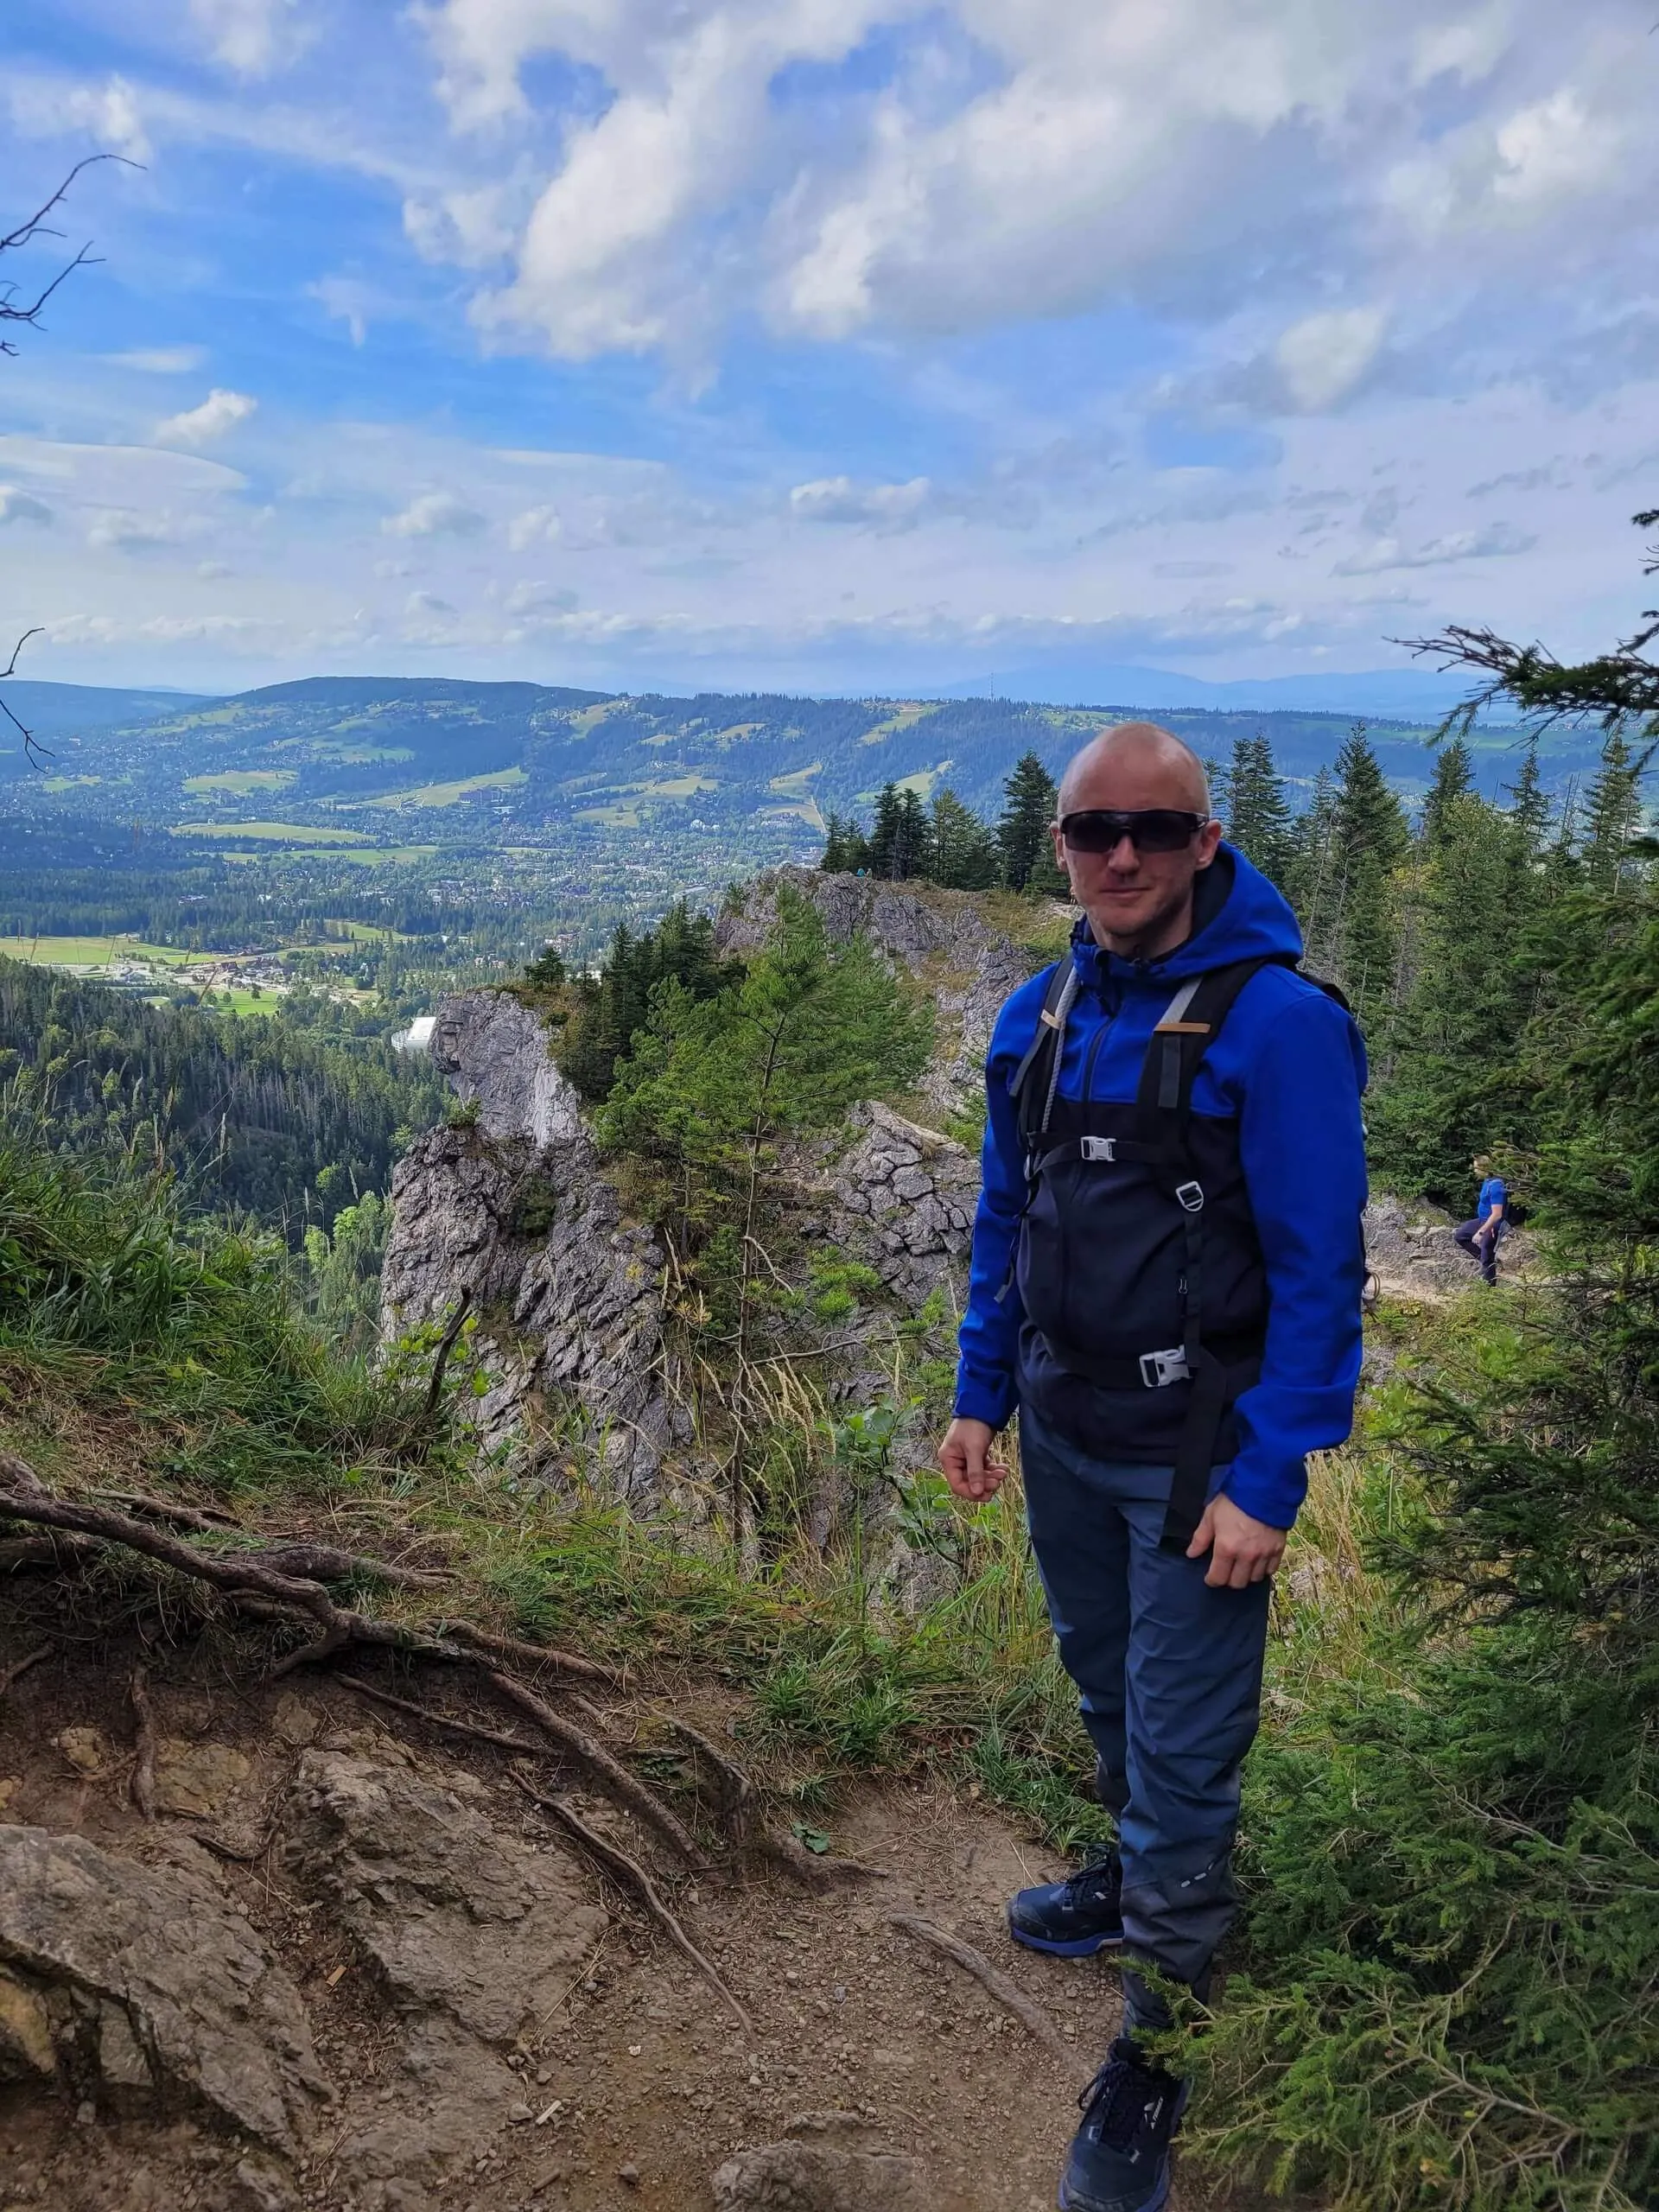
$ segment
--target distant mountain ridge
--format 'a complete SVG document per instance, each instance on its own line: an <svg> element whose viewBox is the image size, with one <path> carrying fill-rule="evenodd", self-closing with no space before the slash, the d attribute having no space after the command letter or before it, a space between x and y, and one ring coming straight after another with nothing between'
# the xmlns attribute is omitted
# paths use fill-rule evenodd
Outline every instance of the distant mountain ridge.
<svg viewBox="0 0 1659 2212"><path fill-rule="evenodd" d="M41 836L96 823L163 832L198 851L327 848L334 853L545 845L550 838L697 846L756 865L813 849L829 809L866 814L883 785L896 782L927 798L945 785L982 814L995 814L1014 762L1033 751L1054 772L1103 721L1154 711L1207 759L1224 766L1238 737L1266 734L1281 773L1303 789L1335 757L1351 717L1287 706L1164 705L1128 697L1080 708L997 697L896 700L711 693L685 698L440 677L314 677L216 699L93 690L35 684L11 696L31 712L52 753L49 774L29 766L18 742L0 753L0 779ZM1382 766L1408 798L1420 795L1432 774L1433 714L1374 719L1371 730ZM1484 727L1477 733L1477 778L1495 792L1516 774L1515 732ZM1555 783L1593 764L1599 740L1567 731L1551 740L1546 769Z"/></svg>

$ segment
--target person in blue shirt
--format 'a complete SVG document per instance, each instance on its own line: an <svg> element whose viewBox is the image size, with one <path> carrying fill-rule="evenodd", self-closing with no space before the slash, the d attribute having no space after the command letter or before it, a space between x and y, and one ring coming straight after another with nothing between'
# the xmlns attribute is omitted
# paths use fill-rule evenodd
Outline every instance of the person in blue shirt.
<svg viewBox="0 0 1659 2212"><path fill-rule="evenodd" d="M1286 899L1222 835L1198 758L1167 730L1134 722L1100 734L1071 762L1061 785L1053 844L1081 912L1066 963L1017 989L999 1014L987 1062L988 1122L954 1409L938 1458L952 1491L977 1503L1005 1479L993 1442L1016 1414L1028 1524L1058 1641L1096 1752L1098 1795L1116 1820L1118 1848L1065 1882L1021 1891L1008 1906L1010 1934L1031 1948L1074 1957L1114 1947L1206 1999L1214 1954L1236 1910L1231 1869L1243 1757L1257 1729L1271 1578L1306 1491L1305 1457L1349 1435L1361 1360L1363 1046L1345 1007L1300 972L1300 932ZM1169 2147L1186 2088L1140 2040L1172 2019L1154 1985L1129 1967L1122 2029L1090 2090L1060 2185L1065 2212L1154 2212L1168 2196Z"/></svg>
<svg viewBox="0 0 1659 2212"><path fill-rule="evenodd" d="M1506 1232L1509 1197L1505 1182L1495 1173L1491 1160L1484 1155L1476 1157L1471 1166L1481 1179L1475 1217L1460 1224L1454 1231L1455 1242L1478 1262L1485 1283L1495 1287L1497 1281L1497 1246Z"/></svg>

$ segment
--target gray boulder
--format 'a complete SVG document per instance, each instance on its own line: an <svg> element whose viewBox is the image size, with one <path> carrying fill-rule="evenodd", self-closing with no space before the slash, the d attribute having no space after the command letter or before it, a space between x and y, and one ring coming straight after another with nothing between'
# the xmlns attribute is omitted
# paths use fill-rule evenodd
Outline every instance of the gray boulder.
<svg viewBox="0 0 1659 2212"><path fill-rule="evenodd" d="M0 1826L0 2075L56 2082L79 2097L92 2093L112 2107L195 2110L285 2155L296 2152L327 2088L315 2064L308 2023L297 1991L212 1873L187 1865L143 1864L101 1851L80 1837L21 1826Z"/></svg>

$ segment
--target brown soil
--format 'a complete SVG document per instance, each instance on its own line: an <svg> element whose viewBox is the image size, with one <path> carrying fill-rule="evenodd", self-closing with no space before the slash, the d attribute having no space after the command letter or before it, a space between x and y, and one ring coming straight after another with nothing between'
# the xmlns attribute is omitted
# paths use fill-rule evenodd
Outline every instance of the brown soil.
<svg viewBox="0 0 1659 2212"><path fill-rule="evenodd" d="M872 1786L832 1822L834 1852L880 1866L882 1881L810 1895L786 1877L661 1878L684 1923L753 2017L752 2038L631 1898L584 1865L585 1893L609 1911L607 1932L569 1986L547 1989L545 2017L505 2059L518 2086L474 2120L461 2168L428 2190L382 2181L367 2190L338 2163L340 2146L432 2103L404 2065L403 2027L351 1937L284 1865L278 1831L300 1751L283 1738L315 1728L321 1745L412 1761L427 1780L470 1771L493 1824L568 1859L569 1844L509 1781L505 1756L375 1711L322 1672L250 1691L223 1644L207 1638L148 1656L159 1734L217 1747L171 1786L213 1808L143 1821L130 1802L133 1723L125 1688L138 1649L89 1632L22 1677L0 1706L0 1819L80 1834L105 1849L144 1858L219 1846L219 1875L299 1988L337 2096L298 2177L306 2206L467 2212L591 2212L626 2206L704 2212L712 2171L736 2151L790 2136L914 2156L938 2212L1034 2212L1052 2203L1058 2166L1075 2120L1076 2080L963 1970L890 1925L893 1912L919 1911L980 1948L1053 2021L1084 2079L1115 2032L1119 1988L1110 1963L1046 1961L1009 1943L1001 1914L1008 1891L1058 1868L1003 1816L934 1783ZM189 2120L93 2108L16 2087L0 2089L0 2212L44 2204L57 2212L264 2212L238 2147ZM69 1729L97 1729L107 1752L100 1771L81 1772L60 1743ZM40 1639L10 1598L0 1671ZM573 1801L642 1858L650 1847L594 1796ZM454 1684L426 1678L398 1687L457 1713L465 1704ZM69 1738L83 1766L99 1755L95 1738ZM624 1743L634 1715L613 1707L607 1718Z"/></svg>

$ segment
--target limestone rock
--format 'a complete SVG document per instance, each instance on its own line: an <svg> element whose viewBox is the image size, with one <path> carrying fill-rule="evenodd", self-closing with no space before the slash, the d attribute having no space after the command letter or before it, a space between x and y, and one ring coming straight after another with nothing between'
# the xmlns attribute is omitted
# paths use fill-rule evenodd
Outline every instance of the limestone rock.
<svg viewBox="0 0 1659 2212"><path fill-rule="evenodd" d="M313 1749L302 1757L286 1829L290 1862L324 1897L374 1962L392 1999L405 2012L438 2012L486 2043L509 2042L545 2010L550 1993L566 1986L606 1926L604 1910L588 1900L582 1874L569 1859L550 1850L532 1850L454 1792L373 1758Z"/></svg>
<svg viewBox="0 0 1659 2212"><path fill-rule="evenodd" d="M917 2162L897 2155L836 2149L825 2145L786 2140L738 2155L715 2171L712 2183L716 2212L929 2212L930 2202Z"/></svg>
<svg viewBox="0 0 1659 2212"><path fill-rule="evenodd" d="M1452 1294L1479 1286L1478 1265L1453 1242L1453 1221L1425 1204L1408 1205L1389 1194L1379 1194L1367 1208L1364 1219L1369 1262L1388 1290L1396 1294L1422 1291L1431 1297ZM1500 1276L1532 1267L1537 1258L1536 1248L1523 1231L1511 1231L1499 1244Z"/></svg>
<svg viewBox="0 0 1659 2212"><path fill-rule="evenodd" d="M67 1726L55 1739L55 1746L75 1771L90 1779L98 1777L109 1768L114 1755L105 1732L92 1725Z"/></svg>
<svg viewBox="0 0 1659 2212"><path fill-rule="evenodd" d="M477 1101L480 1128L490 1138L526 1138L536 1151L583 1140L579 1096L550 1058L548 1032L536 1014L507 993L480 988L446 999L438 1009L429 1047L434 1065L449 1078L461 1101Z"/></svg>
<svg viewBox="0 0 1659 2212"><path fill-rule="evenodd" d="M673 1425L663 1384L662 1249L650 1230L625 1224L616 1189L603 1175L575 1091L547 1056L547 1034L531 1013L499 992L476 991L445 1001L434 1028L433 1053L461 1096L480 1102L474 1126L429 1131L410 1148L392 1179L394 1219L382 1277L384 1334L447 1318L467 1287L480 1318L479 1341L490 1389L474 1414L486 1447L535 1428L544 1402L579 1412L618 1492L636 1497L652 1489Z"/></svg>
<svg viewBox="0 0 1659 2212"><path fill-rule="evenodd" d="M41 1994L4 1971L0 1971L0 2083L40 2077L50 2080L57 2072L57 2060L49 2015Z"/></svg>
<svg viewBox="0 0 1659 2212"><path fill-rule="evenodd" d="M980 1181L977 1162L964 1147L948 1137L906 1121L883 1104L870 1102L854 1109L855 1142L828 1172L835 1212L830 1226L836 1243L875 1269L890 1289L914 1311L937 1287L949 1284L958 1305L965 1295L965 1268Z"/></svg>
<svg viewBox="0 0 1659 2212"><path fill-rule="evenodd" d="M245 1754L226 1745L209 1741L194 1743L170 1738L162 1739L157 1749L156 1775L156 1803L158 1810L193 1817L209 1815L220 1810L251 1773L251 1763Z"/></svg>
<svg viewBox="0 0 1659 2212"><path fill-rule="evenodd" d="M0 1828L0 1965L55 2018L63 2011L62 2063L73 2075L93 2077L124 2098L153 2089L161 2103L197 2107L286 2155L295 2152L325 2086L316 2069L307 2019L297 1992L215 1878L190 1866L144 1865L101 1851L81 1838L23 1826Z"/></svg>

